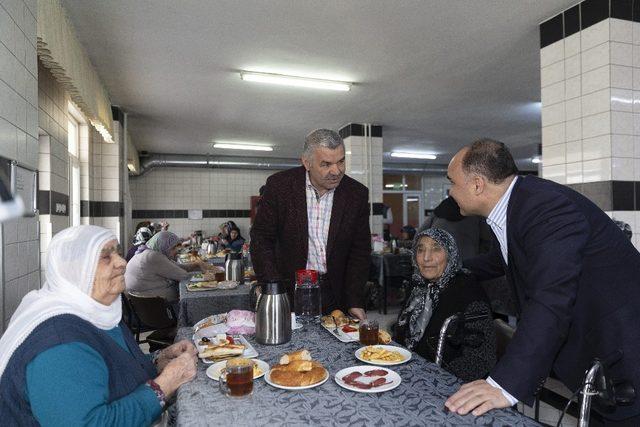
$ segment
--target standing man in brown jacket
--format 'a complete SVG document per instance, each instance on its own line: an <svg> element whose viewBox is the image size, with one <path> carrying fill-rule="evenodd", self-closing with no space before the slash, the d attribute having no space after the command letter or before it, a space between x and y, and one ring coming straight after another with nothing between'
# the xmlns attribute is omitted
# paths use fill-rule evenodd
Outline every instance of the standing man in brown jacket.
<svg viewBox="0 0 640 427"><path fill-rule="evenodd" d="M323 314L337 308L347 311L352 315L364 320L365 285L368 278L371 249L368 191L365 186L345 175L345 148L341 137L335 131L320 129L312 132L306 137L302 159L303 166L276 173L268 178L261 204L251 231L251 254L255 272L260 281L279 279L288 281L290 298L292 302L296 269L313 269L319 271Z"/></svg>

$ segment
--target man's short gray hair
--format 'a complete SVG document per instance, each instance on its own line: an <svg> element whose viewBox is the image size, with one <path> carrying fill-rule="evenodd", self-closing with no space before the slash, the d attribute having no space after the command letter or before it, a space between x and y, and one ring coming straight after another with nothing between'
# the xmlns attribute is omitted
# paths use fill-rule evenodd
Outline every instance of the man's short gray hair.
<svg viewBox="0 0 640 427"><path fill-rule="evenodd" d="M303 154L303 157L310 158L316 148L323 147L331 149L335 149L343 145L343 140L337 132L327 129L317 129L308 134L305 139Z"/></svg>

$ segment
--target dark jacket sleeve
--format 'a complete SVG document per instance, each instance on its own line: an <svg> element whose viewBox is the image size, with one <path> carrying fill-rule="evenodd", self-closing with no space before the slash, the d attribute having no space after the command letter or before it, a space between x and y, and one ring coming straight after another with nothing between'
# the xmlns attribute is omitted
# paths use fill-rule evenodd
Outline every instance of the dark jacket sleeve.
<svg viewBox="0 0 640 427"><path fill-rule="evenodd" d="M501 259L502 255L499 245L495 239L493 239L493 245L488 253L478 255L463 261L464 267L471 271L478 281L488 280L503 276L505 273L502 261Z"/></svg>
<svg viewBox="0 0 640 427"><path fill-rule="evenodd" d="M251 239L250 246L251 257L254 270L259 281L265 281L282 278L278 270L276 252L276 246L278 231L278 196L277 187L272 176L268 178L265 186L265 190L253 225L250 231L250 235Z"/></svg>
<svg viewBox="0 0 640 427"><path fill-rule="evenodd" d="M478 379L485 378L496 362L496 347L495 334L490 309L488 303L484 301L473 301L466 308L464 312L465 316L485 316L477 320L465 323L463 327L464 332L461 341L453 344L461 348L460 356L454 358L445 364L446 369L465 381L473 381Z"/></svg>
<svg viewBox="0 0 640 427"><path fill-rule="evenodd" d="M369 223L369 208L368 193L364 191L360 201L355 229L353 230L351 248L347 265L345 279L347 308L364 308L365 304L366 290L366 283L368 279L371 255L371 235Z"/></svg>
<svg viewBox="0 0 640 427"><path fill-rule="evenodd" d="M586 219L573 203L563 196L551 193L540 193L528 198L521 210L522 214L508 225L514 228L514 238L526 253L526 260L517 260L524 265L521 270L525 275L524 303L516 332L504 355L491 373L491 377L513 396L531 406L539 386L546 380L558 350L566 338L571 321L571 313L576 297L578 281L582 270L583 251L589 239L590 228Z"/></svg>

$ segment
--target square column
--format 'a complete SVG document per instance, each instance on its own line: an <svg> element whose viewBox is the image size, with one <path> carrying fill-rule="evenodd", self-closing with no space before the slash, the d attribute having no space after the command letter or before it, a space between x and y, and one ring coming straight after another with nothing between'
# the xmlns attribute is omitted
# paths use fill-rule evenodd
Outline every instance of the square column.
<svg viewBox="0 0 640 427"><path fill-rule="evenodd" d="M370 214L370 225L372 233L382 235L382 203L383 181L382 177L383 171L382 163L383 155L383 149L382 126L366 124L351 123L338 130L344 141L346 154L346 174L366 186L369 190L369 201L372 207Z"/></svg>

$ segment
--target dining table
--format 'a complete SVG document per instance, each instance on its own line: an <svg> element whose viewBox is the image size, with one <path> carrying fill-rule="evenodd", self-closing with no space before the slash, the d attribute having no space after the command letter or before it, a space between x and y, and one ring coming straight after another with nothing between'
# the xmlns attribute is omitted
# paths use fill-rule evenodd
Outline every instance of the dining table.
<svg viewBox="0 0 640 427"><path fill-rule="evenodd" d="M343 343L318 324L310 324L299 330L293 330L291 341L280 345L261 345L250 335L244 336L258 353L257 358L272 366L277 363L283 354L300 349L308 349L313 359L322 363L329 373L329 379L317 387L301 390L285 390L267 384L264 377L254 380L253 393L245 397L228 397L220 392L218 382L208 377L205 372L210 365L199 361L196 378L178 388L173 414L177 426L212 426L222 425L245 426L335 426L339 425L360 426L376 425L411 426L489 425L494 426L540 426L537 422L510 408L493 410L477 418L470 414L463 416L444 410L444 401L459 388L462 382L452 374L414 353L406 363L386 367L397 373L401 379L400 385L391 390L377 393L356 392L340 387L334 379L335 374L343 368L365 365L354 356L361 344L355 342ZM193 338L193 327L183 327L178 330L176 340ZM370 364L367 368L376 368Z"/></svg>
<svg viewBox="0 0 640 427"><path fill-rule="evenodd" d="M179 302L178 325L180 327L193 325L200 320L210 315L224 313L234 309L247 310L252 310L250 292L251 286L248 284L239 284L235 289L218 289L191 291L187 289L189 279L179 282Z"/></svg>

